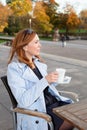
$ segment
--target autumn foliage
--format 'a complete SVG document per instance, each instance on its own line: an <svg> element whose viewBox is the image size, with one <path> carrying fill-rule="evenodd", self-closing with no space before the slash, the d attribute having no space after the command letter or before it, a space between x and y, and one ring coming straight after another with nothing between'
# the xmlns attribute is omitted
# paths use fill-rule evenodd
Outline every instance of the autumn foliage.
<svg viewBox="0 0 87 130"><path fill-rule="evenodd" d="M71 5L67 4L64 10L64 12L59 12L58 10L59 4L54 1L56 0L49 0L49 2L48 3L43 1L39 1L35 2L31 0L12 0L7 4L9 5L3 6L4 5L0 4L0 31L3 31L3 29L8 30L11 32L11 30L15 32L15 33L19 30L23 28L31 27L30 26L30 22L28 21L31 21L31 25L32 29L33 29L39 32L40 33L49 33L56 28L61 29L67 30L66 31L68 34L69 30L72 30L78 28L81 24L82 21L82 25L85 24L85 25L86 28L86 23L85 23L84 22L83 16L86 20L87 16L87 12L81 12L80 17L77 15L74 9ZM80 18L81 16L81 20ZM8 28L5 28L6 27Z"/></svg>
<svg viewBox="0 0 87 130"><path fill-rule="evenodd" d="M7 21L8 17L9 16L13 13L12 12L8 6L7 5L5 6L0 3L0 32L2 32L4 28L8 25Z"/></svg>
<svg viewBox="0 0 87 130"><path fill-rule="evenodd" d="M13 15L18 16L23 16L27 14L28 14L28 11L29 13L32 9L32 4L31 0L21 0L23 1L19 0L13 0L9 5L9 6L13 11Z"/></svg>

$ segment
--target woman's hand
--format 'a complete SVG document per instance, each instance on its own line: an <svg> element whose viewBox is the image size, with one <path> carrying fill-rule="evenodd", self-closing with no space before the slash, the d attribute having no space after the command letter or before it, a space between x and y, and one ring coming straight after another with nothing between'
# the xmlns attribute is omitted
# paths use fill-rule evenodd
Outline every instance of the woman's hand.
<svg viewBox="0 0 87 130"><path fill-rule="evenodd" d="M48 83L57 82L58 78L58 73L56 72L52 72L50 73L46 76L45 77L48 82Z"/></svg>

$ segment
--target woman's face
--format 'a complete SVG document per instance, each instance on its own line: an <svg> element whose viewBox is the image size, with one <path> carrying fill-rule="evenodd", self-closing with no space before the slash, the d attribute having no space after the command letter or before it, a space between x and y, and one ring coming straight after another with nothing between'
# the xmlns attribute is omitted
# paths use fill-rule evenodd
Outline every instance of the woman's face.
<svg viewBox="0 0 87 130"><path fill-rule="evenodd" d="M26 57L30 59L32 56L36 56L40 54L41 45L39 41L39 38L36 34L34 38L29 44L28 44L25 46L23 48L25 52L25 55L28 56Z"/></svg>

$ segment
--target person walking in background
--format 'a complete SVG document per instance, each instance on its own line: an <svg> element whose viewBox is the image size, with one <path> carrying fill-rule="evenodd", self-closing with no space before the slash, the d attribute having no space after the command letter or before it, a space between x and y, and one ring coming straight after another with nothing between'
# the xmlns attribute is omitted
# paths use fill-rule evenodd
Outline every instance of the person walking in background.
<svg viewBox="0 0 87 130"><path fill-rule="evenodd" d="M55 107L56 107L72 103L73 102L71 99L64 97L61 96L58 92L56 88L58 77L58 72L55 71L50 73L47 73L47 65L45 64L40 56L41 45L39 39L38 35L33 31L29 29L24 29L19 32L13 41L11 51L10 57L8 63L7 73L7 77L8 83L14 96L16 99L19 107L27 109L34 110L42 112L47 113L52 117L52 119L54 126L54 130L72 130L73 126L71 124L57 116L53 113L52 109ZM49 130L49 126L46 121L40 118L36 117L29 116L24 114L17 114L17 130Z"/></svg>
<svg viewBox="0 0 87 130"><path fill-rule="evenodd" d="M66 45L66 38L63 33L62 35L61 33L61 35L62 47L65 47Z"/></svg>

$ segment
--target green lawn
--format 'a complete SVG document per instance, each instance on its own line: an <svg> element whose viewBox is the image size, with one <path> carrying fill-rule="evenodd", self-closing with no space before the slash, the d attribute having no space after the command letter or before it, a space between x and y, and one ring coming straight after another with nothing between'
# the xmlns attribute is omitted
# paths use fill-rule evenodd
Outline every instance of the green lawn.
<svg viewBox="0 0 87 130"><path fill-rule="evenodd" d="M7 40L1 40L0 38L0 44L6 41Z"/></svg>

